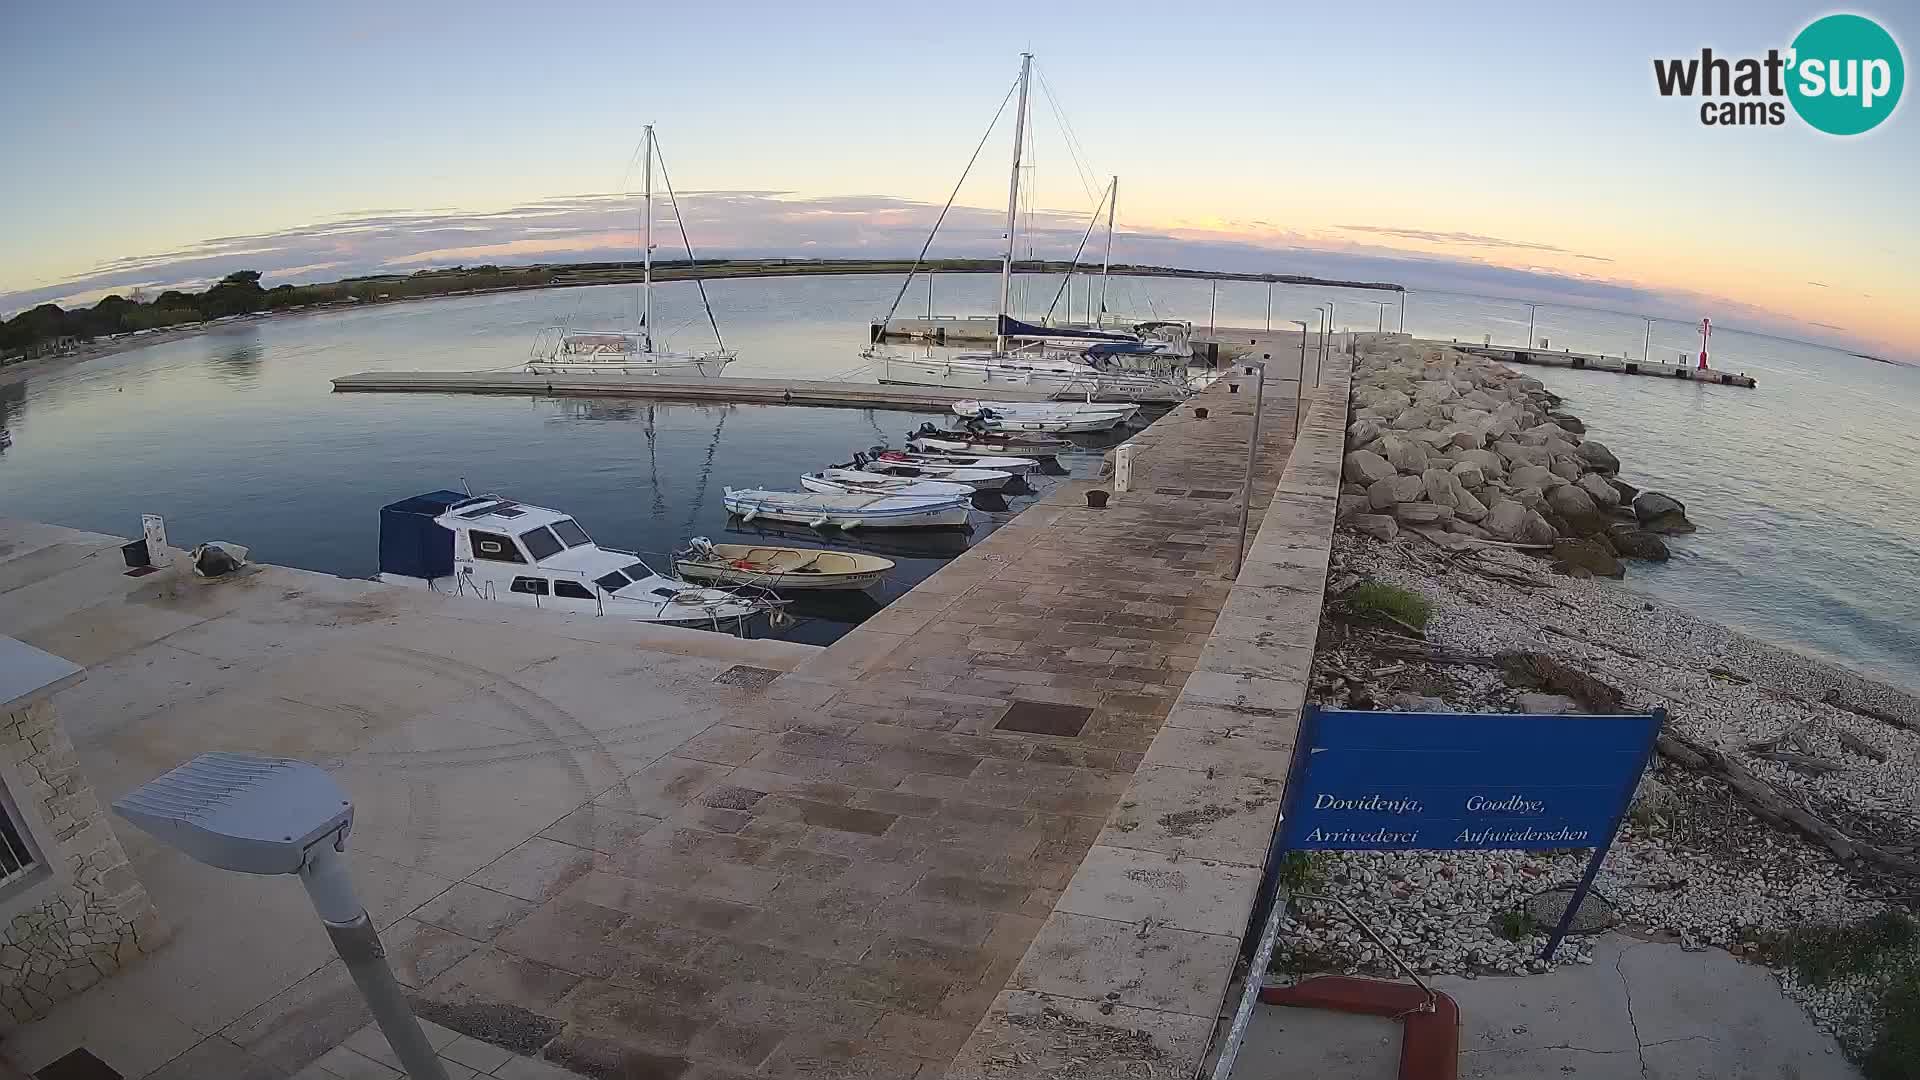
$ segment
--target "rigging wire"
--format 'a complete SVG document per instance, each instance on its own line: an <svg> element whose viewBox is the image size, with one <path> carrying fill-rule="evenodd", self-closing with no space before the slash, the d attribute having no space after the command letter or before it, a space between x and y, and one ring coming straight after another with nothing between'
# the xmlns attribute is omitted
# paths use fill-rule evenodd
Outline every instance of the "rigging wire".
<svg viewBox="0 0 1920 1080"><path fill-rule="evenodd" d="M900 288L881 325L889 324L926 255L940 227L956 199L967 176L975 163L1017 88L1017 78L1015 84L1009 88L987 129L975 149L921 249Z"/></svg>
<svg viewBox="0 0 1920 1080"><path fill-rule="evenodd" d="M656 133L654 143L654 152L660 163L662 179L665 184L674 211L675 221L687 252L690 265L698 262L691 245L664 158L658 147L658 138ZM704 278L697 273L697 266L689 266L699 292L717 345L724 352L725 345L704 286Z"/></svg>
<svg viewBox="0 0 1920 1080"><path fill-rule="evenodd" d="M1067 273L1063 277L1060 289L1056 293L1043 319L1050 318L1058 305L1062 294L1066 292L1072 280L1073 268L1077 267L1080 258L1099 220L1100 212L1106 202L1106 196L1103 194L1100 204L1096 205ZM1071 298L1069 297L1068 322L1072 322Z"/></svg>
<svg viewBox="0 0 1920 1080"><path fill-rule="evenodd" d="M1093 199L1098 174L1093 170L1070 124L1066 118L1063 107L1052 90L1043 70L1036 64L1042 90L1057 121L1060 125L1064 143L1074 164L1087 199Z"/></svg>

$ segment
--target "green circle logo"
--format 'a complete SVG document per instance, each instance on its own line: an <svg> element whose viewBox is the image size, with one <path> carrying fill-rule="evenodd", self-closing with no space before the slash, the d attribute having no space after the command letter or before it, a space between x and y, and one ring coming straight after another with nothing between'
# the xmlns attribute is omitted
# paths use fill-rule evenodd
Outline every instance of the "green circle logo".
<svg viewBox="0 0 1920 1080"><path fill-rule="evenodd" d="M1894 112L1904 86L1904 65L1898 45L1888 32L1871 19L1850 13L1823 16L1803 29L1792 43L1793 57L1787 94L1796 112L1812 127L1832 135L1857 135L1874 128Z"/></svg>

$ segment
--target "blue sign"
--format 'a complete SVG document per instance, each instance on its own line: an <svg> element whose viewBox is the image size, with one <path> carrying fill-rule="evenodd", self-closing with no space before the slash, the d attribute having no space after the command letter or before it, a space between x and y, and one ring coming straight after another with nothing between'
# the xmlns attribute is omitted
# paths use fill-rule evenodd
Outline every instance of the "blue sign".
<svg viewBox="0 0 1920 1080"><path fill-rule="evenodd" d="M1651 753L1665 715L1535 715L1492 713L1444 714L1307 709L1303 719L1279 846L1290 850L1501 849L1605 848L1609 845Z"/></svg>

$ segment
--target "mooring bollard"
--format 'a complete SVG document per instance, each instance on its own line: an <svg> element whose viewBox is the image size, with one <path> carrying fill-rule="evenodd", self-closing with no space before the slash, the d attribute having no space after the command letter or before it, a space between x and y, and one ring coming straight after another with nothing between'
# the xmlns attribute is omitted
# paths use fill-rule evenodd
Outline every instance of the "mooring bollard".
<svg viewBox="0 0 1920 1080"><path fill-rule="evenodd" d="M1209 416L1209 410L1205 407L1196 407L1194 411L1196 419L1204 420Z"/></svg>
<svg viewBox="0 0 1920 1080"><path fill-rule="evenodd" d="M1094 509L1104 509L1109 497L1108 491L1095 489L1086 492L1086 502L1088 507Z"/></svg>

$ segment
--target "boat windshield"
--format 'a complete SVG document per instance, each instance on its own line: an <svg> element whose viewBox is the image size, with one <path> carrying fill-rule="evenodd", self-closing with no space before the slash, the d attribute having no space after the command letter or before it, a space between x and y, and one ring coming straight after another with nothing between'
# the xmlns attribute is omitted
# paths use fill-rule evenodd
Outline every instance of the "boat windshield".
<svg viewBox="0 0 1920 1080"><path fill-rule="evenodd" d="M640 581L654 576L653 571L644 562L636 562L620 570L613 571L594 580L597 584L611 593L631 583Z"/></svg>
<svg viewBox="0 0 1920 1080"><path fill-rule="evenodd" d="M548 528L543 526L521 534L519 538L536 561L543 560L562 550L565 546Z"/></svg>
<svg viewBox="0 0 1920 1080"><path fill-rule="evenodd" d="M589 544L591 541L584 531L573 519L565 518L553 523L550 527L562 543L568 548Z"/></svg>

